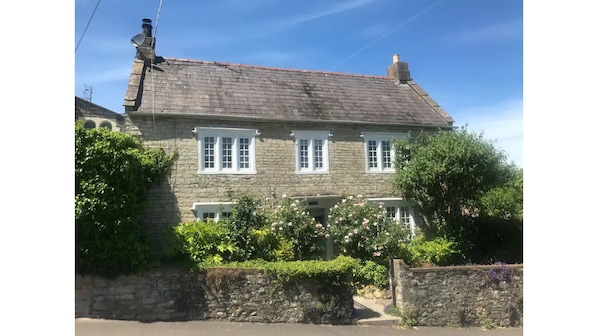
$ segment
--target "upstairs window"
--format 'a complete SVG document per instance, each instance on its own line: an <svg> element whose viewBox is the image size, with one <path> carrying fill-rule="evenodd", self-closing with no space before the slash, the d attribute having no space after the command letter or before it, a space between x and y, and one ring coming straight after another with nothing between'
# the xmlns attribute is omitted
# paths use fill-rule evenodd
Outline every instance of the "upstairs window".
<svg viewBox="0 0 598 336"><path fill-rule="evenodd" d="M296 155L296 173L301 174L329 173L328 151L328 138L332 135L327 131L298 131L296 130L292 132L291 136L295 137Z"/></svg>
<svg viewBox="0 0 598 336"><path fill-rule="evenodd" d="M366 172L377 173L390 173L394 172L394 162L395 158L394 147L394 140L404 137L404 134L382 133L369 133L363 132L362 137L364 138L366 166Z"/></svg>
<svg viewBox="0 0 598 336"><path fill-rule="evenodd" d="M255 161L255 143L254 139L259 133L254 129L211 128L209 127L196 127L194 131L198 139L199 174L256 174Z"/></svg>

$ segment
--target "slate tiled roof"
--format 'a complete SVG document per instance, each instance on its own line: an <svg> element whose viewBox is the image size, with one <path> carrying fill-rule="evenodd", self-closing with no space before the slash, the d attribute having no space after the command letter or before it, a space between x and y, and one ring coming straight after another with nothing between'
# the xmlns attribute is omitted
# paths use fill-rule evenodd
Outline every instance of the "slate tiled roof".
<svg viewBox="0 0 598 336"><path fill-rule="evenodd" d="M183 114L264 120L334 122L352 122L450 127L454 120L445 112L413 81L399 82L389 77L346 74L317 71L286 69L169 58L164 58L151 69L144 66L143 61L135 60L124 104L127 111L133 115L146 113L179 115Z"/></svg>
<svg viewBox="0 0 598 336"><path fill-rule="evenodd" d="M123 121L124 117L123 115L88 101L88 100L75 96L75 117L100 117L112 119L115 119L119 121Z"/></svg>

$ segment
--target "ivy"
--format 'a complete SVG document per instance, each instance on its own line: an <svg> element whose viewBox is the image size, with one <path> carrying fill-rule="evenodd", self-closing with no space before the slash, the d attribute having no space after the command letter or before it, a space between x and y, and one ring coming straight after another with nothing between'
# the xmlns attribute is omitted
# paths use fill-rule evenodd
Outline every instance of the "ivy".
<svg viewBox="0 0 598 336"><path fill-rule="evenodd" d="M91 274L109 277L141 271L147 268L150 262L150 249L140 227L140 219L151 183L163 177L175 156L165 154L162 150L145 148L139 140L129 135L101 128L90 130L83 129L82 123L78 122L75 127L75 242L76 273L83 275Z"/></svg>

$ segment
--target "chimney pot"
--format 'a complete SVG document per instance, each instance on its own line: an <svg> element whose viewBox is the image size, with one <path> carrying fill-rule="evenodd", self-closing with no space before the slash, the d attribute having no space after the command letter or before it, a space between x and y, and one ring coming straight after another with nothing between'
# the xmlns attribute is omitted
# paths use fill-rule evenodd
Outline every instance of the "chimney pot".
<svg viewBox="0 0 598 336"><path fill-rule="evenodd" d="M148 37L152 37L152 27L151 23L152 23L151 19L147 18L145 18L141 21L143 22L142 26L143 30L143 34L147 36Z"/></svg>
<svg viewBox="0 0 598 336"><path fill-rule="evenodd" d="M399 56L398 54L394 54L393 57L393 64L396 63L400 62L399 61Z"/></svg>

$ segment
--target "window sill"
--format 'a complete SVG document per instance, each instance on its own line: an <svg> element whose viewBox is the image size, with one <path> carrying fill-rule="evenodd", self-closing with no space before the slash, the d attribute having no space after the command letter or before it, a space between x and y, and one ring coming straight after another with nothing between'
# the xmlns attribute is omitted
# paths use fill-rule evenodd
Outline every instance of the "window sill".
<svg viewBox="0 0 598 336"><path fill-rule="evenodd" d="M315 175L327 174L331 173L327 170L325 171L295 171L296 175Z"/></svg>
<svg viewBox="0 0 598 336"><path fill-rule="evenodd" d="M380 171L376 170L366 170L365 173L368 174L389 174L397 172L394 170L384 170Z"/></svg>
<svg viewBox="0 0 598 336"><path fill-rule="evenodd" d="M257 171L241 171L237 172L231 171L197 171L198 176L199 175L257 175Z"/></svg>

